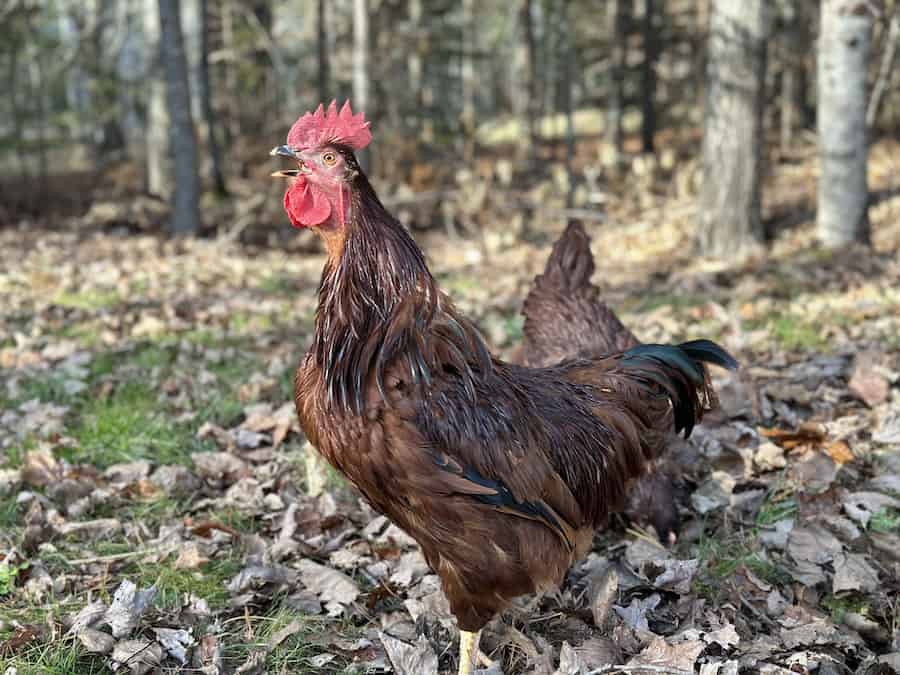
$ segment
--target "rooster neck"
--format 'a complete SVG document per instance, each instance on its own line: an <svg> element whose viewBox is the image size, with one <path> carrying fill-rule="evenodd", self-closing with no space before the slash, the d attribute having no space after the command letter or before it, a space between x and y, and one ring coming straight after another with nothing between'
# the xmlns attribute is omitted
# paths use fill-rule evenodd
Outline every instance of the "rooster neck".
<svg viewBox="0 0 900 675"><path fill-rule="evenodd" d="M351 214L346 225L324 237L328 258L321 280L312 349L313 364L322 372L327 402L361 414L370 375L374 372L379 378L385 366L382 345L390 337L407 343L406 336L413 331L421 331L440 308L439 292L421 251L409 235L381 203L368 181L360 174L354 182L351 192Z"/></svg>

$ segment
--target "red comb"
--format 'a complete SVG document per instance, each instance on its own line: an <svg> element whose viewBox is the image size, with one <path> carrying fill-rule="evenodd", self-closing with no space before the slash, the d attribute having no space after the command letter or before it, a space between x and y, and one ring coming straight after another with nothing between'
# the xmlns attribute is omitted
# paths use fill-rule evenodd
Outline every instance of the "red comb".
<svg viewBox="0 0 900 675"><path fill-rule="evenodd" d="M346 101L338 113L336 102L333 100L326 111L321 103L315 112L307 112L297 120L291 128L287 137L287 144L293 148L300 149L316 148L329 143L337 143L348 146L355 150L362 150L372 141L372 135L369 129L369 122L365 121L364 113L353 114L349 101Z"/></svg>

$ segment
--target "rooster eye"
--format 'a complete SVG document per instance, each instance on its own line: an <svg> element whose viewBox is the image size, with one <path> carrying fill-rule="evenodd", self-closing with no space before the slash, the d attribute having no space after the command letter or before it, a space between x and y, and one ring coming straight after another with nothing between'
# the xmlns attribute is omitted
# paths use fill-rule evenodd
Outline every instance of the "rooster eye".
<svg viewBox="0 0 900 675"><path fill-rule="evenodd" d="M337 158L335 152L328 151L322 154L322 159L325 164L329 166L333 166L337 162Z"/></svg>

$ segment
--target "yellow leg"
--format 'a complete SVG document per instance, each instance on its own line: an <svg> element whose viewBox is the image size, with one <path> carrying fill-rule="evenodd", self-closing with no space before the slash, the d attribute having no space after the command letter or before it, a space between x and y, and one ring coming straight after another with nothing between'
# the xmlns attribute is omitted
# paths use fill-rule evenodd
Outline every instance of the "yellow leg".
<svg viewBox="0 0 900 675"><path fill-rule="evenodd" d="M476 632L460 631L460 661L458 675L474 675L475 664L478 653L478 648L480 631Z"/></svg>

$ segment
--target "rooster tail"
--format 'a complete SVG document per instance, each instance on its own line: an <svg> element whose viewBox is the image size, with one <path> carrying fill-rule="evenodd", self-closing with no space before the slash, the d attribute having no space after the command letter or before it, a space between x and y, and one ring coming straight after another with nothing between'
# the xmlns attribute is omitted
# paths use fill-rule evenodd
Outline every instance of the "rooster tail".
<svg viewBox="0 0 900 675"><path fill-rule="evenodd" d="M595 265L590 246L590 239L580 221L571 219L565 230L555 244L547 261L544 274L536 279L538 286L543 284L571 292L579 288L590 287L590 282L595 269Z"/></svg>
<svg viewBox="0 0 900 675"><path fill-rule="evenodd" d="M661 386L671 400L676 434L683 430L685 438L689 437L694 426L701 420L703 412L714 404L715 396L709 383L705 363L714 364L730 370L736 370L739 364L732 356L716 343L705 339L691 341L675 345L647 344L637 346L624 352L621 363L633 376L649 385Z"/></svg>

